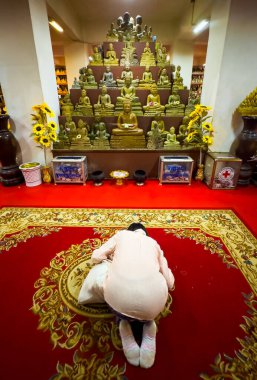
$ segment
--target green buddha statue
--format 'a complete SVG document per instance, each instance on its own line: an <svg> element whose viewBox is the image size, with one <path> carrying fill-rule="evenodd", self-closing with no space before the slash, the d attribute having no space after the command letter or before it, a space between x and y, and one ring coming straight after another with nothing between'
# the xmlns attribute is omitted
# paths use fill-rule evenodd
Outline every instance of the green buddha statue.
<svg viewBox="0 0 257 380"><path fill-rule="evenodd" d="M110 95L107 92L107 88L104 84L104 86L102 86L101 94L98 97L97 105L96 103L94 106L95 112L101 114L101 116L112 116L114 112L114 105L112 104Z"/></svg>
<svg viewBox="0 0 257 380"><path fill-rule="evenodd" d="M74 136L76 136L76 125L74 121L73 122L72 117L71 115L67 115L66 118L66 120L64 128L66 133L68 137L70 142L71 142Z"/></svg>
<svg viewBox="0 0 257 380"><path fill-rule="evenodd" d="M80 89L81 87L80 88L80 83L78 79L77 81L77 77L74 77L74 80L72 85L72 89Z"/></svg>
<svg viewBox="0 0 257 380"><path fill-rule="evenodd" d="M167 72L166 68L162 68L160 72L160 73L157 84L158 88L166 89L167 88L171 89L171 82Z"/></svg>
<svg viewBox="0 0 257 380"><path fill-rule="evenodd" d="M119 65L119 60L117 58L116 53L115 51L112 43L110 43L107 50L106 55L104 59L104 64L107 65L111 66L112 65Z"/></svg>
<svg viewBox="0 0 257 380"><path fill-rule="evenodd" d="M79 98L79 102L80 103L76 104L75 111L76 115L91 116L93 115L92 106L89 97L87 96L87 92L85 88L83 88L81 92L81 97Z"/></svg>
<svg viewBox="0 0 257 380"><path fill-rule="evenodd" d="M183 78L182 78L180 73L181 69L181 66L177 66L176 72L175 73L175 77L173 85L175 85L179 90L183 90L185 88L183 84Z"/></svg>
<svg viewBox="0 0 257 380"><path fill-rule="evenodd" d="M107 33L106 37L107 41L118 41L118 33L114 26L114 25L113 21L110 26L110 28L108 32Z"/></svg>
<svg viewBox="0 0 257 380"><path fill-rule="evenodd" d="M159 96L157 85L154 83L151 87L150 93L147 97L147 102L146 106L143 106L144 112L145 110L145 115L153 116L154 115L157 113L165 114L164 113L164 111L165 107L161 105L160 98L160 94Z"/></svg>
<svg viewBox="0 0 257 380"><path fill-rule="evenodd" d="M123 103L123 112L119 114L117 124L118 128L114 128L112 131L113 136L114 135L121 135L125 136L130 135L143 135L144 133L142 129L138 128L138 124L137 117L132 111L131 102L128 98Z"/></svg>
<svg viewBox="0 0 257 380"><path fill-rule="evenodd" d="M72 103L70 98L70 94L68 92L61 101L60 99L61 111L61 113L63 116L72 115L73 111L74 111L74 107Z"/></svg>
<svg viewBox="0 0 257 380"><path fill-rule="evenodd" d="M187 126L183 124L179 126L179 131L176 137L180 144L183 145L184 143L184 141L187 135Z"/></svg>
<svg viewBox="0 0 257 380"><path fill-rule="evenodd" d="M154 55L151 50L150 47L149 42L146 42L146 45L143 52L141 56L140 62L140 66L156 66L156 63Z"/></svg>
<svg viewBox="0 0 257 380"><path fill-rule="evenodd" d="M180 145L179 141L177 141L175 131L175 127L171 126L173 127L170 127L169 133L167 133L167 137L165 142L164 143L164 147L168 148L172 148L172 149L176 147L178 148Z"/></svg>
<svg viewBox="0 0 257 380"><path fill-rule="evenodd" d="M166 47L164 46L160 43L158 48L157 51L157 66L164 67L169 65L167 51L166 52Z"/></svg>
<svg viewBox="0 0 257 380"><path fill-rule="evenodd" d="M177 87L173 85L172 92L168 99L168 105L167 103L165 107L166 109L166 115L175 116L184 116L185 109L185 105L181 103L180 98Z"/></svg>
<svg viewBox="0 0 257 380"><path fill-rule="evenodd" d="M150 149L161 149L163 146L163 138L164 122L157 119L156 119L152 121L151 126L151 130L148 132L147 133L148 140L147 141L147 148Z"/></svg>
<svg viewBox="0 0 257 380"><path fill-rule="evenodd" d="M145 69L144 74L143 72L142 78L139 82L139 87L147 89L150 89L152 84L156 82L153 79L152 72L150 70L150 66L146 66Z"/></svg>
<svg viewBox="0 0 257 380"><path fill-rule="evenodd" d="M93 72L91 68L88 68L86 74L86 82L84 83L83 88L98 88L98 87L97 83L93 74Z"/></svg>
<svg viewBox="0 0 257 380"><path fill-rule="evenodd" d="M102 55L99 51L97 46L96 45L93 49L92 60L91 59L90 65L95 66L102 66L103 64Z"/></svg>
<svg viewBox="0 0 257 380"><path fill-rule="evenodd" d="M56 142L53 142L53 148L56 149L69 149L70 147L70 141L64 126L60 124L59 127L58 138Z"/></svg>
<svg viewBox="0 0 257 380"><path fill-rule="evenodd" d="M88 136L88 128L86 123L81 119L79 119L77 128L76 129L76 134L74 135L73 136L71 140L71 149L90 149L91 147L90 140Z"/></svg>

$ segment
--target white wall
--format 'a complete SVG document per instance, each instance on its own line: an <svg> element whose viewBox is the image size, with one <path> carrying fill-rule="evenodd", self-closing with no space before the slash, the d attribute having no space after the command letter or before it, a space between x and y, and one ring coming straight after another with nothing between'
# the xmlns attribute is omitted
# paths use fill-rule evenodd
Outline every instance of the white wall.
<svg viewBox="0 0 257 380"><path fill-rule="evenodd" d="M193 60L193 51L194 53L193 41L183 41L179 40L174 43L172 51L173 51L172 56L172 63L177 67L179 64L181 67L181 75L184 81L183 82L186 87L190 90L192 72Z"/></svg>

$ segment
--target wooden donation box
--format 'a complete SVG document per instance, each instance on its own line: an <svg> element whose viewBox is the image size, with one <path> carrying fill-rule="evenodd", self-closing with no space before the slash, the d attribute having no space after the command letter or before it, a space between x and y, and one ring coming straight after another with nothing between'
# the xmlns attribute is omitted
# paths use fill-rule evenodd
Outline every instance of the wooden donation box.
<svg viewBox="0 0 257 380"><path fill-rule="evenodd" d="M159 173L158 175L160 183L184 183L191 184L193 165L194 161L190 156L174 155L168 156L160 156L159 163Z"/></svg>
<svg viewBox="0 0 257 380"><path fill-rule="evenodd" d="M233 189L236 187L238 179L242 161L240 158L235 157L229 153L217 152L207 152L205 160L204 175L205 179L204 180L208 187L212 189Z"/></svg>
<svg viewBox="0 0 257 380"><path fill-rule="evenodd" d="M54 179L55 183L80 183L84 184L86 181L88 172L87 167L87 160L86 156L58 156L53 158L52 162Z"/></svg>

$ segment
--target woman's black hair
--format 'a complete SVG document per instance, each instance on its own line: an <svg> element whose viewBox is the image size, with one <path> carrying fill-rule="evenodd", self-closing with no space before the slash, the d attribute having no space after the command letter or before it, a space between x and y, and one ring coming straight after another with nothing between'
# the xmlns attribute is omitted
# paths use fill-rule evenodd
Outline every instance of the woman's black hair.
<svg viewBox="0 0 257 380"><path fill-rule="evenodd" d="M143 224L139 223L133 223L126 229L130 231L134 231L140 229L141 229L145 232L147 236L149 236L147 231Z"/></svg>

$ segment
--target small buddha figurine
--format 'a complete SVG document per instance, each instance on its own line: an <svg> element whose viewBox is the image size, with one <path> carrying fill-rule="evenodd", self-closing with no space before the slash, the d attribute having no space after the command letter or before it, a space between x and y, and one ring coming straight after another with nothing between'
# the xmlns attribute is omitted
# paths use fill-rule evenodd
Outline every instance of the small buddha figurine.
<svg viewBox="0 0 257 380"><path fill-rule="evenodd" d="M161 112L157 112L154 117L154 119L151 124L151 127L153 127L153 125L156 125L163 139L167 138L166 137L167 131L165 130L165 126L164 121L162 117Z"/></svg>
<svg viewBox="0 0 257 380"><path fill-rule="evenodd" d="M104 122L100 122L95 136L95 140L108 140L110 136L109 132L108 134L107 131L106 126Z"/></svg>
<svg viewBox="0 0 257 380"><path fill-rule="evenodd" d="M58 138L56 142L53 142L53 148L56 149L69 149L70 147L70 141L64 126L60 124L59 127Z"/></svg>
<svg viewBox="0 0 257 380"><path fill-rule="evenodd" d="M138 128L138 124L137 117L132 111L131 104L130 100L125 100L123 103L123 112L119 114L117 123L119 128L115 128L111 131L113 135L124 135L122 136L131 135L143 135L144 133L142 129Z"/></svg>
<svg viewBox="0 0 257 380"><path fill-rule="evenodd" d="M124 102L125 100L129 100L132 102L139 102L139 98L136 96L136 92L135 88L132 84L131 78L127 77L126 76L124 85L121 90L121 96L118 96L117 99L118 102Z"/></svg>
<svg viewBox="0 0 257 380"><path fill-rule="evenodd" d="M149 66L146 66L145 69L144 74L143 72L142 78L139 82L139 87L150 88L150 87L154 82L153 78L152 73Z"/></svg>
<svg viewBox="0 0 257 380"><path fill-rule="evenodd" d="M156 120L153 120L151 124L151 130L148 132L147 133L148 140L147 141L147 148L150 149L159 149L163 147L163 141L162 132L159 128L158 124Z"/></svg>
<svg viewBox="0 0 257 380"><path fill-rule="evenodd" d="M183 124L182 123L179 127L179 131L176 137L180 144L183 145L184 143L184 141L187 135L187 126Z"/></svg>
<svg viewBox="0 0 257 380"><path fill-rule="evenodd" d="M119 63L118 59L117 58L116 53L115 51L112 43L109 43L108 49L106 53L106 57L104 59L104 64L107 65L116 65L116 67Z"/></svg>
<svg viewBox="0 0 257 380"><path fill-rule="evenodd" d="M181 103L180 98L177 87L173 85L172 92L168 99L168 105L167 103L165 107L166 109L166 115L177 116L184 116L185 109L185 105Z"/></svg>
<svg viewBox="0 0 257 380"><path fill-rule="evenodd" d="M79 98L79 102L80 103L76 104L76 113L79 113L83 115L84 116L91 116L93 115L91 102L90 101L89 97L87 96L87 92L85 88L83 88L81 92L81 97Z"/></svg>
<svg viewBox="0 0 257 380"><path fill-rule="evenodd" d="M67 115L66 118L66 120L64 128L66 133L68 137L70 142L75 135L76 137L76 125L74 121L73 122L72 117L71 115Z"/></svg>
<svg viewBox="0 0 257 380"><path fill-rule="evenodd" d="M117 81L118 87L124 86L125 84L125 80L126 78L130 78L131 80L131 82L135 87L138 86L139 80L133 78L133 72L130 67L129 63L127 63L124 68L124 69L121 74L121 78L118 78Z"/></svg>
<svg viewBox="0 0 257 380"><path fill-rule="evenodd" d="M61 114L64 116L68 115L72 115L73 111L74 111L74 107L72 103L70 98L70 94L68 92L61 101L60 99L61 110Z"/></svg>
<svg viewBox="0 0 257 380"><path fill-rule="evenodd" d="M167 54L166 47L161 44L160 45L157 51L157 65L162 67L164 66L168 66L169 64L168 60L167 59Z"/></svg>
<svg viewBox="0 0 257 380"><path fill-rule="evenodd" d="M163 113L165 106L162 106L160 102L160 96L158 93L158 89L156 84L154 83L151 87L150 93L147 97L147 102L146 106L143 106L144 112L145 110L145 115L154 115L159 112Z"/></svg>
<svg viewBox="0 0 257 380"><path fill-rule="evenodd" d="M167 147L172 148L177 147L181 144L177 141L175 131L175 127L171 126L173 127L170 127L169 133L167 133L167 138L165 142L164 141L164 146Z"/></svg>
<svg viewBox="0 0 257 380"><path fill-rule="evenodd" d="M88 132L90 128L89 128L88 124L81 119L80 120L79 118L77 127L76 131L77 133L82 135L83 136L87 137L88 136Z"/></svg>
<svg viewBox="0 0 257 380"><path fill-rule="evenodd" d="M72 85L72 89L80 89L80 87L81 89L80 84L76 77L74 77L74 80Z"/></svg>
<svg viewBox="0 0 257 380"><path fill-rule="evenodd" d="M101 53L99 51L97 46L96 45L93 49L93 53L92 57L93 59L90 63L90 65L94 66L98 66L103 65L103 62Z"/></svg>
<svg viewBox="0 0 257 380"><path fill-rule="evenodd" d="M91 148L90 140L88 136L88 131L87 124L81 119L79 119L77 128L76 129L76 134L74 135L73 136L71 140L71 148L74 149L80 149Z"/></svg>
<svg viewBox="0 0 257 380"><path fill-rule="evenodd" d="M181 66L177 66L177 68L175 74L174 85L180 90L184 89L183 81L183 77L182 79L180 72L181 70Z"/></svg>
<svg viewBox="0 0 257 380"><path fill-rule="evenodd" d="M171 88L171 82L168 75L166 68L162 68L160 72L159 78L157 84L158 88Z"/></svg>
<svg viewBox="0 0 257 380"><path fill-rule="evenodd" d="M91 68L88 68L87 70L86 77L86 81L83 87L84 88L98 88L98 87L97 83L93 74L93 72Z"/></svg>
<svg viewBox="0 0 257 380"><path fill-rule="evenodd" d="M104 85L108 87L116 87L116 81L114 80L113 73L112 74L110 66L106 66L105 71L103 74L102 80L100 80L100 85Z"/></svg>
<svg viewBox="0 0 257 380"><path fill-rule="evenodd" d="M140 62L140 66L156 66L155 58L153 53L152 52L150 48L149 42L147 41L143 52L141 56Z"/></svg>
<svg viewBox="0 0 257 380"><path fill-rule="evenodd" d="M112 116L113 114L114 108L114 104L111 103L111 98L109 94L107 92L107 88L104 84L102 87L101 93L98 97L97 105L96 103L94 106L95 112L97 112L101 114L101 116Z"/></svg>
<svg viewBox="0 0 257 380"><path fill-rule="evenodd" d="M114 26L114 25L113 21L110 26L110 28L106 35L107 41L118 41L118 34Z"/></svg>

